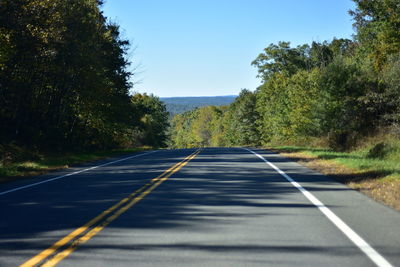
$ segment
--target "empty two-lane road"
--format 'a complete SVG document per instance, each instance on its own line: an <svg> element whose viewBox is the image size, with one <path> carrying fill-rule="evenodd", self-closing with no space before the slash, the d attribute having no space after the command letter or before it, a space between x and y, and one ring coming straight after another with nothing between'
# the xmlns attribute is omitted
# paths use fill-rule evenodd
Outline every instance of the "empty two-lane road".
<svg viewBox="0 0 400 267"><path fill-rule="evenodd" d="M111 159L50 174L19 182L0 185L0 266L201 266L400 266L400 214L329 178L265 150L248 150L240 148L207 148L201 149L162 150L116 159Z"/></svg>

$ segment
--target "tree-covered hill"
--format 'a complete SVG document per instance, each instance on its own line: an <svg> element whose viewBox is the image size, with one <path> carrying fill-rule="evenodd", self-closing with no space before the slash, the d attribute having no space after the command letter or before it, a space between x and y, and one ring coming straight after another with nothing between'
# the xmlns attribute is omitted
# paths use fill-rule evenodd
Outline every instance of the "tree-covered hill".
<svg viewBox="0 0 400 267"><path fill-rule="evenodd" d="M183 113L187 111L191 110L197 107L208 106L212 105L217 106L229 105L234 101L237 96L233 95L228 95L226 96L213 96L191 97L166 97L160 98L162 102L164 102L166 106L167 111L172 115Z"/></svg>

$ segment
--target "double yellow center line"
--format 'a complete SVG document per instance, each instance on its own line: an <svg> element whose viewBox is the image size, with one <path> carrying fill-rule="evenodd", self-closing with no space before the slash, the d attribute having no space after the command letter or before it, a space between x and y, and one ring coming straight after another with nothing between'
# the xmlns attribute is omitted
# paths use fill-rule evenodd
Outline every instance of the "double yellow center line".
<svg viewBox="0 0 400 267"><path fill-rule="evenodd" d="M102 230L110 223L142 199L172 175L178 171L183 167L191 160L197 156L200 150L197 150L182 161L174 165L163 173L146 184L145 185L103 212L82 226L78 228L52 245L52 246L44 250L24 263L19 266L23 267L40 266L47 267L54 266L74 251L79 245L84 243Z"/></svg>

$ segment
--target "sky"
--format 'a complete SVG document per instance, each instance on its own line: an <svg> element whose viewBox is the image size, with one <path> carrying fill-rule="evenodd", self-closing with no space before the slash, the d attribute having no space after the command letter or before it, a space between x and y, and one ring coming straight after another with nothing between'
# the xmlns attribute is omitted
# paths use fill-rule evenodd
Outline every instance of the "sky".
<svg viewBox="0 0 400 267"><path fill-rule="evenodd" d="M106 17L120 25L122 32L122 37L129 40L132 48L129 57L132 64L130 68L135 74L131 81L135 83L133 90L137 92L152 94L162 97L191 96L237 95L243 87L254 91L261 83L257 77L257 69L250 64L269 44L281 41L290 41L294 46L315 41L331 40L334 38L351 38L354 33L350 16L347 11L354 8L354 3L350 0L106 0L102 9Z"/></svg>

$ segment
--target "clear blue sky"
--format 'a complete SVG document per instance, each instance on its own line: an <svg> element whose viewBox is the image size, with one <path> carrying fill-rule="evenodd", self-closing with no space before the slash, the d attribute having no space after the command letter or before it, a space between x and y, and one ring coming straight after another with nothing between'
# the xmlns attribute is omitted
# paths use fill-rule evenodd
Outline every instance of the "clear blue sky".
<svg viewBox="0 0 400 267"><path fill-rule="evenodd" d="M131 41L132 46L137 48L130 56L134 66L141 64L133 81L142 81L134 86L134 91L152 93L161 97L170 96L208 96L238 94L241 88L253 90L260 84L256 70L250 63L267 45L281 41L289 41L294 45L329 40L333 38L351 38L353 31L351 18L346 11L355 7L351 0L153 0L107 0L103 8L105 16L121 25L123 36Z"/></svg>

